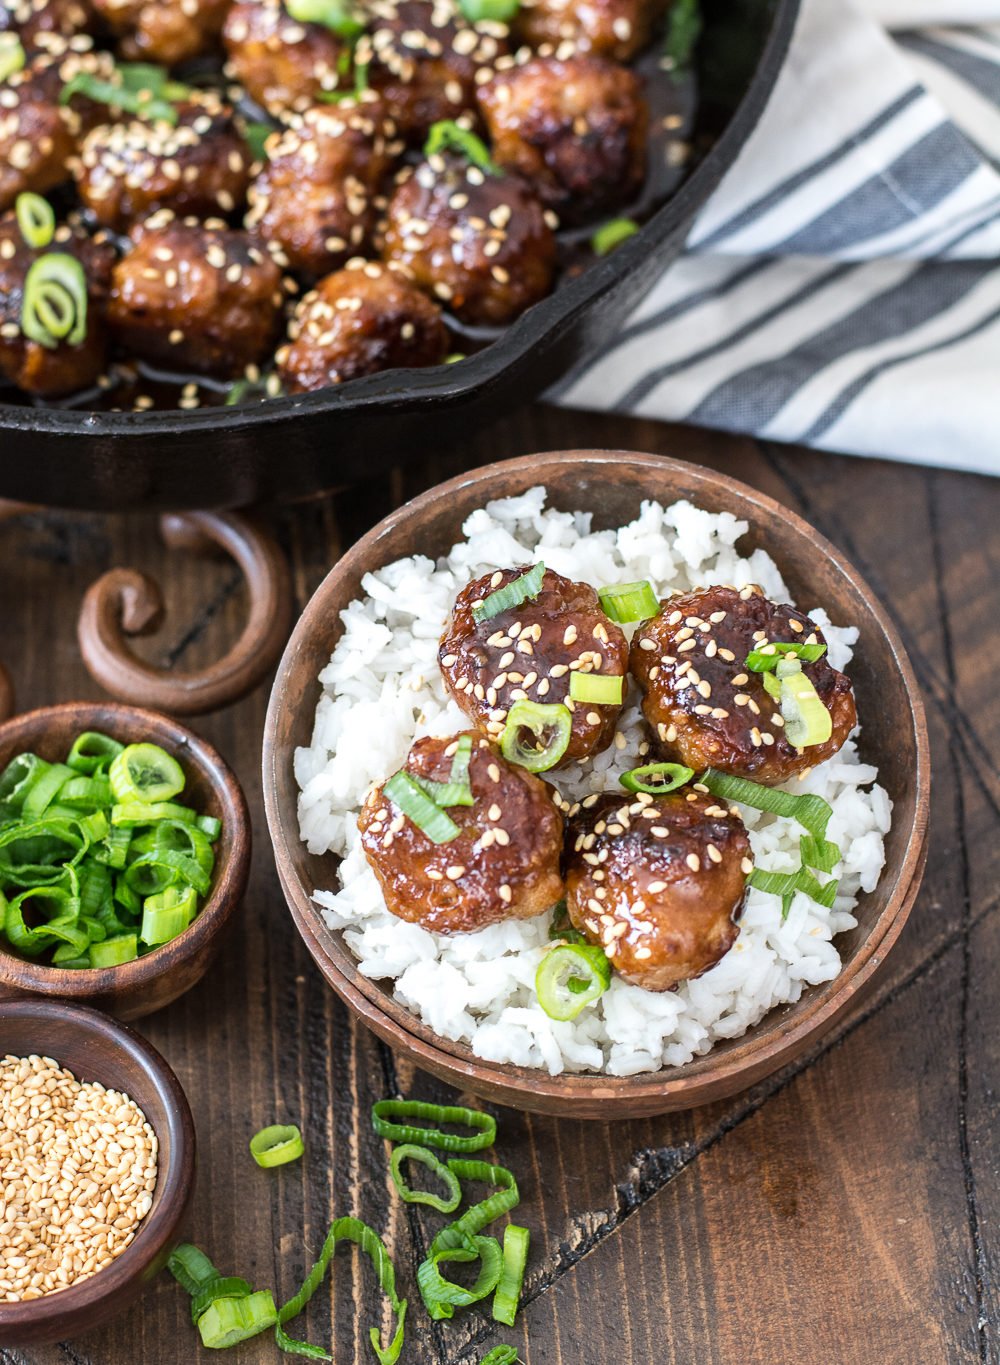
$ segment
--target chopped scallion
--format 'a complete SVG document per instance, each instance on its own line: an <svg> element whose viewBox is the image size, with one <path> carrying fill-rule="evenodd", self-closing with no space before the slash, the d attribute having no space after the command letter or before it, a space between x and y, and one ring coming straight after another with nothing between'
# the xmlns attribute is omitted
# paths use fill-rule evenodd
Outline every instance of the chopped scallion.
<svg viewBox="0 0 1000 1365"><path fill-rule="evenodd" d="M657 762L635 768L619 777L620 784L629 792L641 792L657 795L664 795L677 789L689 782L694 776L694 770L679 764L668 762Z"/></svg>
<svg viewBox="0 0 1000 1365"><path fill-rule="evenodd" d="M56 223L55 213L48 201L40 195L30 192L22 192L17 197L15 204L15 216L19 230L26 244L35 249L43 249L51 243L54 235Z"/></svg>
<svg viewBox="0 0 1000 1365"><path fill-rule="evenodd" d="M621 706L624 690L624 677L617 675L604 675L577 670L571 673L569 695L572 700L589 704Z"/></svg>
<svg viewBox="0 0 1000 1365"><path fill-rule="evenodd" d="M401 770L388 779L383 786L383 794L423 833L435 844L447 843L458 837L462 830L451 818L417 783L409 773Z"/></svg>
<svg viewBox="0 0 1000 1365"><path fill-rule="evenodd" d="M378 1135L392 1141L422 1144L453 1152L468 1153L479 1151L492 1145L496 1135L496 1121L489 1114L468 1108L444 1106L416 1101L387 1099L376 1102L372 1110L373 1128ZM430 1127L417 1123L407 1123L409 1119L427 1120L431 1124L461 1125L478 1130L472 1137L442 1132L439 1127Z"/></svg>
<svg viewBox="0 0 1000 1365"><path fill-rule="evenodd" d="M467 21L474 24L484 21L503 23L508 23L515 18L520 8L520 0L458 0L461 11Z"/></svg>
<svg viewBox="0 0 1000 1365"><path fill-rule="evenodd" d="M562 759L569 745L572 733L572 715L566 706L560 703L544 704L520 700L509 709L501 740L501 750L506 760L534 773L548 771ZM526 744L521 737L522 730L528 731L538 743Z"/></svg>
<svg viewBox="0 0 1000 1365"><path fill-rule="evenodd" d="M476 624L481 624L505 611L515 609L527 601L537 598L542 589L545 571L544 563L538 563L529 570L492 592L480 603L472 608L473 618Z"/></svg>
<svg viewBox="0 0 1000 1365"><path fill-rule="evenodd" d="M475 134L451 120L442 120L432 125L424 149L425 156L429 158L438 155L447 149L460 153L471 163L490 175L497 175L501 172L492 159L485 143Z"/></svg>
<svg viewBox="0 0 1000 1365"><path fill-rule="evenodd" d="M745 661L747 667L752 671L762 673L772 672L782 658L796 658L806 663L817 662L826 652L826 645L817 643L775 642L759 646L748 654Z"/></svg>
<svg viewBox="0 0 1000 1365"><path fill-rule="evenodd" d="M347 39L352 39L364 32L364 22L353 7L344 0L286 0L285 7L293 19L300 23L314 23L326 28L337 36Z"/></svg>
<svg viewBox="0 0 1000 1365"><path fill-rule="evenodd" d="M598 590L599 601L607 616L613 621L620 624L647 619L656 615L659 609L659 601L648 579L621 585L607 586Z"/></svg>
<svg viewBox="0 0 1000 1365"><path fill-rule="evenodd" d="M23 69L26 63L26 55L22 44L17 34L10 31L0 33L0 83L4 82L17 72Z"/></svg>
<svg viewBox="0 0 1000 1365"><path fill-rule="evenodd" d="M528 1254L530 1238L529 1229L511 1224L505 1229L503 1241L503 1266L500 1280L495 1293L492 1314L494 1320L513 1327L519 1304Z"/></svg>
<svg viewBox="0 0 1000 1365"><path fill-rule="evenodd" d="M426 1147L411 1143L406 1143L394 1148L390 1160L390 1173L397 1191L404 1202L425 1204L443 1213L450 1213L457 1209L461 1199L461 1185L456 1175L432 1152ZM447 1187L446 1199L430 1190L413 1189L407 1185L401 1170L404 1160L412 1160L424 1165Z"/></svg>
<svg viewBox="0 0 1000 1365"><path fill-rule="evenodd" d="M591 239L591 247L597 257L603 257L609 254L622 243L639 232L639 226L633 220L625 218L619 218L603 225L594 232Z"/></svg>
<svg viewBox="0 0 1000 1365"><path fill-rule="evenodd" d="M87 335L88 289L82 265L74 256L61 252L51 252L38 257L30 266L25 277L21 305L20 327L23 335L47 349L56 349L61 342L71 346L79 345Z"/></svg>
<svg viewBox="0 0 1000 1365"><path fill-rule="evenodd" d="M481 1361L479 1365L517 1365L518 1353L516 1347L501 1344L491 1350Z"/></svg>
<svg viewBox="0 0 1000 1365"><path fill-rule="evenodd" d="M539 1004L549 1017L558 1021L570 1021L576 1018L585 1007L595 1002L607 988L610 982L610 965L603 949L589 943L562 943L546 951L536 972L535 986Z"/></svg>
<svg viewBox="0 0 1000 1365"><path fill-rule="evenodd" d="M294 1125L271 1125L258 1131L250 1140L250 1151L257 1165L263 1168L271 1168L286 1164L301 1157L305 1149L300 1129Z"/></svg>

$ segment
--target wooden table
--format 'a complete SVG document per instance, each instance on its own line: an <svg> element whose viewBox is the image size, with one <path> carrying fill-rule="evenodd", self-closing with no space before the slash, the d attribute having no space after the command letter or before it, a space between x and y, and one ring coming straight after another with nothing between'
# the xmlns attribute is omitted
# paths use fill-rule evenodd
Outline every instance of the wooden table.
<svg viewBox="0 0 1000 1365"><path fill-rule="evenodd" d="M293 929L274 874L261 805L259 759L267 686L229 710L194 723L233 762L251 801L256 841L254 872L239 931L204 983L141 1027L174 1066L192 1102L199 1137L199 1191L190 1233L222 1269L288 1296L299 1283L334 1214L358 1214L386 1233L412 1304L403 1363L472 1365L497 1341L516 1343L527 1365L663 1365L673 1361L704 1365L910 1365L1000 1359L1000 1190L998 976L1000 969L997 670L1000 664L1000 481L801 451L647 423L533 409L454 451L420 459L385 479L268 516L289 555L300 607L341 550L395 504L462 468L536 449L607 444L694 458L758 486L798 511L846 552L889 608L909 650L926 699L935 761L931 851L923 893L872 999L807 1059L740 1098L692 1113L627 1124L572 1124L499 1111L498 1156L518 1174L524 1198L518 1216L533 1233L526 1308L516 1330L499 1331L476 1308L439 1327L427 1324L411 1275L438 1221L409 1211L387 1189L385 1149L369 1130L370 1103L390 1092L444 1100L446 1089L401 1064L347 1015L320 978ZM78 657L74 627L83 587L114 563L140 566L165 582L170 614L149 656L189 667L216 657L239 630L243 605L234 566L167 554L148 517L26 516L0 527L3 620L0 653L13 675L21 708L97 694ZM4 1365L146 1365L207 1360L188 1319L188 1299L165 1275L135 1309L92 1337L45 1350L0 1351ZM380 1298L368 1269L345 1252L299 1327L335 1348L338 1363L372 1361L366 1329L381 1320ZM256 1170L245 1145L259 1126L286 1118L303 1126L307 1159L276 1173ZM268 1335L238 1350L243 1363L279 1360Z"/></svg>

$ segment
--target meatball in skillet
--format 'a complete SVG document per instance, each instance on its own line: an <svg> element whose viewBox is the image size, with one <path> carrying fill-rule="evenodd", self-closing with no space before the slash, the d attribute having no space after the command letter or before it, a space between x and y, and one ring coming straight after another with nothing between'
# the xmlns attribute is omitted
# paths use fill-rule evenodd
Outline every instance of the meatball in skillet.
<svg viewBox="0 0 1000 1365"><path fill-rule="evenodd" d="M438 307L397 272L379 263L358 261L324 279L297 304L289 330L290 339L276 354L277 371L287 392L305 392L395 367L417 367L442 363L447 352L449 338Z"/></svg>
<svg viewBox="0 0 1000 1365"><path fill-rule="evenodd" d="M9 32L16 33L24 49L29 52L45 47L52 34L67 39L92 32L94 22L94 12L89 0L0 0L0 33Z"/></svg>
<svg viewBox="0 0 1000 1365"><path fill-rule="evenodd" d="M92 386L104 369L107 346L107 330L103 319L115 252L108 242L87 236L82 230L60 226L45 253L25 244L13 212L0 219L0 373L26 392L45 397L56 397ZM62 253L75 257L83 267L87 288L86 336L73 346L64 341L49 346L23 336L21 322L24 285L29 268L42 254Z"/></svg>
<svg viewBox="0 0 1000 1365"><path fill-rule="evenodd" d="M283 298L281 272L273 260L241 231L231 230L219 221L178 220L166 209L133 229L133 247L115 267L108 316L116 337L127 352L168 368L231 377L240 375L248 364L260 362L268 355L278 332Z"/></svg>
<svg viewBox="0 0 1000 1365"><path fill-rule="evenodd" d="M435 843L385 796L381 784L370 793L358 818L364 851L380 883L388 909L398 917L437 933L450 934L475 931L506 919L531 917L547 910L563 896L560 865L564 824L549 785L521 768L509 765L485 739L473 734L469 773L474 805L449 807L447 813L459 828L458 836L445 843ZM423 738L412 746L403 771L426 780L448 782L460 735L447 739Z"/></svg>
<svg viewBox="0 0 1000 1365"><path fill-rule="evenodd" d="M100 224L121 230L159 208L169 208L180 214L208 216L231 212L244 201L252 156L232 117L232 111L213 95L192 92L190 98L177 106L177 125L136 118L128 122L99 125L84 138L79 154L71 164L81 200Z"/></svg>
<svg viewBox="0 0 1000 1365"><path fill-rule="evenodd" d="M107 116L107 109L77 93L65 105L59 103L64 84L83 71L108 79L114 68L110 54L71 49L62 38L54 39L59 52L40 55L0 85L0 212L13 205L19 193L29 191L43 194L71 178L67 164L84 132ZM86 38L73 41L86 44Z"/></svg>
<svg viewBox="0 0 1000 1365"><path fill-rule="evenodd" d="M494 160L501 166L520 172L564 222L581 222L629 202L641 187L646 173L648 111L638 78L630 70L600 58L581 56L561 60L554 57L539 57L499 73L480 88L479 98L491 136Z"/></svg>
<svg viewBox="0 0 1000 1365"><path fill-rule="evenodd" d="M550 292L555 264L555 240L539 200L518 176L490 173L455 153L442 153L404 171L389 203L383 250L384 259L402 266L419 286L445 304L462 321L476 325L506 325Z"/></svg>
<svg viewBox="0 0 1000 1365"><path fill-rule="evenodd" d="M349 258L367 252L376 223L378 189L401 148L394 140L395 129L379 97L369 92L360 98L309 109L281 134L268 140L267 160L250 193L246 226L267 241L278 243L291 269L315 278L341 267Z"/></svg>
<svg viewBox="0 0 1000 1365"><path fill-rule="evenodd" d="M787 741L778 702L766 692L761 675L746 668L747 655L769 643L823 643L822 633L800 610L769 601L757 586L743 588L713 587L666 599L655 617L639 625L632 640L631 669L644 692L643 711L656 737L660 755L697 770L710 766L769 785L780 784L837 753L857 721L850 679L830 666L825 657L802 666L832 718L832 733L828 741L798 750Z"/></svg>
<svg viewBox="0 0 1000 1365"><path fill-rule="evenodd" d="M563 764L601 752L612 742L622 705L575 702L570 698L571 674L578 671L622 678L622 695L627 687L628 645L620 629L603 613L595 590L546 569L538 595L477 624L472 609L494 592L524 575L524 568L500 570L469 583L459 594L439 646L439 661L447 691L484 734L496 739L502 734L510 705L521 699L544 704L561 703L571 709L572 723L570 742L561 760Z"/></svg>
<svg viewBox="0 0 1000 1365"><path fill-rule="evenodd" d="M587 799L567 827L566 906L572 923L593 943L602 947L619 975L646 990L663 991L702 974L720 960L736 940L748 875L752 870L749 839L741 818L710 798L690 789L656 797L642 792L631 797L610 793Z"/></svg>
<svg viewBox="0 0 1000 1365"><path fill-rule="evenodd" d="M395 121L408 140L420 141L434 122L464 117L476 121L476 84L507 49L505 25L483 21L473 27L464 18L454 0L372 0L368 7L370 31L359 39L355 59L360 63L368 62L368 75L373 87L381 93Z"/></svg>
<svg viewBox="0 0 1000 1365"><path fill-rule="evenodd" d="M350 52L349 44L318 23L301 23L292 18L279 0L239 0L228 9L223 30L223 39L228 56L227 72L240 83L257 103L273 112L310 107L321 92L334 92L343 82L337 68L344 55Z"/></svg>
<svg viewBox="0 0 1000 1365"><path fill-rule="evenodd" d="M171 66L211 51L219 36L231 0L92 0L100 17L117 38L120 54L128 60L150 62Z"/></svg>
<svg viewBox="0 0 1000 1365"><path fill-rule="evenodd" d="M630 61L649 42L654 24L667 8L667 0L522 0L517 19L517 33L530 47L537 48L547 45L556 50L566 43L578 52L604 56L620 62Z"/></svg>

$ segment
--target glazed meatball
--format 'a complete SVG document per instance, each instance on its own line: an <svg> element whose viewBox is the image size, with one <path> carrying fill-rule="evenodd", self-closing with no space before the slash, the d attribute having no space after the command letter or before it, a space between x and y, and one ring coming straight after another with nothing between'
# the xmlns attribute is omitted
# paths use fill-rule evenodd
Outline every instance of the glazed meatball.
<svg viewBox="0 0 1000 1365"><path fill-rule="evenodd" d="M450 934L475 931L510 918L528 918L548 910L564 894L560 866L564 822L547 783L518 767L509 765L487 741L473 735L469 774L475 805L449 807L447 813L461 830L457 837L437 845L387 799L380 785L367 798L358 821L364 850L379 882L388 908L396 916L437 933ZM405 772L433 781L448 781L459 735L449 739L424 738L415 742L406 760Z"/></svg>
<svg viewBox="0 0 1000 1365"><path fill-rule="evenodd" d="M105 124L93 129L82 142L79 156L71 163L80 198L100 224L122 230L158 208L170 208L179 214L208 216L231 211L244 200L252 156L233 120L231 110L212 95L193 93L189 99L177 106L178 124L135 119L127 123Z"/></svg>
<svg viewBox="0 0 1000 1365"><path fill-rule="evenodd" d="M63 85L84 70L107 80L113 71L110 54L71 50L60 38L61 54L39 56L0 85L0 212L12 206L19 193L29 191L43 194L69 179L68 163L82 134L108 112L82 95L74 95L67 105L59 104Z"/></svg>
<svg viewBox="0 0 1000 1365"><path fill-rule="evenodd" d="M26 245L12 212L0 219L0 373L26 392L46 397L57 397L91 386L103 371L107 346L107 334L103 317L115 251L106 241L89 238L84 232L60 225L48 251L69 254L81 262L87 282L88 298L85 338L76 346L62 342L52 348L25 337L20 328L25 277L32 263L43 253Z"/></svg>
<svg viewBox="0 0 1000 1365"><path fill-rule="evenodd" d="M403 172L389 205L383 250L384 258L405 268L420 287L442 300L464 323L504 326L550 291L555 263L555 240L540 203L520 177L503 174L489 174L460 156L446 152Z"/></svg>
<svg viewBox="0 0 1000 1365"><path fill-rule="evenodd" d="M50 45L49 35L67 39L92 32L94 14L89 0L0 0L0 32L15 32L27 52Z"/></svg>
<svg viewBox="0 0 1000 1365"><path fill-rule="evenodd" d="M469 583L459 594L439 645L439 662L447 690L483 733L495 739L502 734L510 705L519 700L566 705L572 713L572 733L562 764L598 753L611 744L622 705L577 703L569 697L572 672L579 671L626 679L629 647L620 629L603 613L595 590L546 569L538 595L477 624L472 610L490 594L525 573L524 568L499 570Z"/></svg>
<svg viewBox="0 0 1000 1365"><path fill-rule="evenodd" d="M371 30L358 41L357 61L368 62L369 80L381 93L395 121L409 140L421 140L433 123L465 116L468 121L477 119L476 82L489 72L495 59L507 51L505 25L483 21L473 28L462 16L460 8L449 0L375 0L370 4Z"/></svg>
<svg viewBox="0 0 1000 1365"><path fill-rule="evenodd" d="M368 248L377 221L376 192L400 149L394 141L395 126L387 119L379 97L372 95L334 105L313 107L285 131L269 140L267 162L251 190L246 226L270 242L278 243L290 268L314 278L330 272Z"/></svg>
<svg viewBox="0 0 1000 1365"><path fill-rule="evenodd" d="M290 108L303 110L313 104L320 92L334 92L343 81L337 69L341 58L351 49L325 26L314 23L300 23L292 18L279 0L238 0L229 10L223 29L223 38L229 60L227 70L262 107L277 112Z"/></svg>
<svg viewBox="0 0 1000 1365"><path fill-rule="evenodd" d="M569 43L576 52L604 56L620 62L630 61L650 41L653 25L667 8L666 0L522 0L517 22L518 35L532 47L550 46L555 49Z"/></svg>
<svg viewBox="0 0 1000 1365"><path fill-rule="evenodd" d="M92 0L99 15L118 39L121 55L131 61L143 61L172 66L212 50L218 40L230 0Z"/></svg>
<svg viewBox="0 0 1000 1365"><path fill-rule="evenodd" d="M241 374L248 364L260 362L270 351L278 329L283 298L280 269L243 231L230 230L220 221L177 220L166 209L133 230L133 247L115 268L108 315L118 341L132 354L173 369L231 377Z"/></svg>
<svg viewBox="0 0 1000 1365"><path fill-rule="evenodd" d="M500 165L520 172L564 222L583 222L632 200L645 179L648 112L639 80L631 71L601 58L582 56L564 60L542 56L497 74L480 89L479 97L492 140L494 160Z"/></svg>
<svg viewBox="0 0 1000 1365"><path fill-rule="evenodd" d="M379 263L358 261L329 276L298 303L289 331L290 341L276 352L276 366L286 392L302 392L340 383L391 368L436 365L445 359L449 338L438 307L400 275Z"/></svg>
<svg viewBox="0 0 1000 1365"><path fill-rule="evenodd" d="M857 721L850 680L823 659L802 666L831 715L833 731L828 742L798 750L786 741L779 704L766 692L760 674L747 669L745 661L752 651L767 643L822 643L822 634L806 615L790 606L770 602L758 587L714 587L667 599L655 617L639 625L632 642L631 669L644 692L643 711L656 737L661 755L697 770L710 766L769 785L780 784L838 752Z"/></svg>
<svg viewBox="0 0 1000 1365"><path fill-rule="evenodd" d="M752 869L749 839L740 816L695 791L680 791L659 797L641 793L631 797L610 793L587 798L568 825L566 843L566 903L571 922L592 942L602 947L615 969L627 981L652 991L663 991L702 974L720 960L736 941L747 878Z"/></svg>

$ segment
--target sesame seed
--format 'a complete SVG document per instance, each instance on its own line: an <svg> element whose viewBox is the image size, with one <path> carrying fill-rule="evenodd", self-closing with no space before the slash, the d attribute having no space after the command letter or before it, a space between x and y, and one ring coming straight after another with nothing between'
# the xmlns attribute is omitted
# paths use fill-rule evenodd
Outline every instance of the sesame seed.
<svg viewBox="0 0 1000 1365"><path fill-rule="evenodd" d="M695 853L691 853L686 856L685 861L688 867L694 872L699 872L701 865L700 857Z"/></svg>

